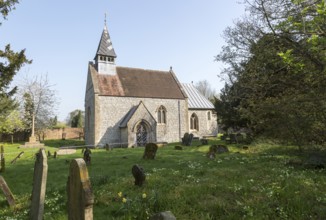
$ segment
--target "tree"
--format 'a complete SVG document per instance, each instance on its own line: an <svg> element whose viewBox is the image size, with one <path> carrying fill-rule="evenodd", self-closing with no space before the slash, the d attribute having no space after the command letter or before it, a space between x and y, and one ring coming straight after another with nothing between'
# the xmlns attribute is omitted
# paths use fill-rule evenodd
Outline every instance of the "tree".
<svg viewBox="0 0 326 220"><path fill-rule="evenodd" d="M71 126L71 127L75 127L82 128L84 125L84 120L85 116L84 111L77 109L69 113L68 117L67 118L67 124Z"/></svg>
<svg viewBox="0 0 326 220"><path fill-rule="evenodd" d="M247 125L257 134L262 134L296 144L300 147L306 145L317 144L321 145L326 143L326 116L326 88L326 74L325 70L326 62L326 9L324 0L309 1L295 0L247 0L246 3L250 16L242 18L234 26L226 29L225 34L227 45L223 47L222 52L215 58L229 65L222 71L227 81L227 87L232 89L226 90L227 100L239 100L234 108L240 117L248 119ZM242 91L237 93L231 92L235 90Z"/></svg>
<svg viewBox="0 0 326 220"><path fill-rule="evenodd" d="M8 117L4 120L4 122L0 124L0 133L10 134L11 136L11 141L13 144L13 136L15 132L20 131L24 129L23 121L21 119L19 111L15 110L13 112L12 110Z"/></svg>
<svg viewBox="0 0 326 220"><path fill-rule="evenodd" d="M0 109L0 123L2 123L11 112L13 110L18 106L17 102L11 97L16 93L17 87L9 89L9 86L14 76L24 64L31 63L25 56L25 49L19 52L15 52L11 50L10 45L6 45L4 50L0 50ZM17 0L9 0L5 1L0 1L0 12L2 15L3 19L6 19L9 13L14 7L18 2ZM0 21L0 26L2 23Z"/></svg>
<svg viewBox="0 0 326 220"><path fill-rule="evenodd" d="M211 100L213 100L216 95L215 91L212 88L210 84L207 80L203 80L198 82L195 84L195 86L200 93L208 99Z"/></svg>
<svg viewBox="0 0 326 220"><path fill-rule="evenodd" d="M57 103L55 92L52 88L53 87L50 83L47 77L42 76L40 77L25 77L21 86L20 87L21 99L24 104L25 116L24 120L28 126L28 129L32 129L33 122L31 123L31 119L35 121L35 128L39 134L43 130L51 126L51 120L54 117Z"/></svg>

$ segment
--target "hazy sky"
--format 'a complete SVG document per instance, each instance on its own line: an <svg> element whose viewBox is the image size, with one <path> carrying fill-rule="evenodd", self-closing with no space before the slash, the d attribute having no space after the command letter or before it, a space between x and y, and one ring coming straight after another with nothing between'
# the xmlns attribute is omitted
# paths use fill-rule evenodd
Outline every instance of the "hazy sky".
<svg viewBox="0 0 326 220"><path fill-rule="evenodd" d="M222 37L223 30L244 13L244 7L235 0L103 0L84 1L70 0L43 1L31 0L22 0L0 27L0 48L3 49L5 44L10 43L13 49L17 51L26 48L26 55L33 60L32 64L24 67L16 76L14 83L16 83L25 75L31 76L47 74L50 81L57 92L57 96L60 102L57 113L59 120L64 120L70 112L76 109L84 109L84 99L88 62L94 58L104 25L104 14L107 13L107 25L115 51L117 55L116 64L120 66L159 70L169 70L171 65L180 82L185 83L196 82L207 79L218 92L224 85L217 76L223 68L222 64L214 61L214 57L225 43Z"/></svg>

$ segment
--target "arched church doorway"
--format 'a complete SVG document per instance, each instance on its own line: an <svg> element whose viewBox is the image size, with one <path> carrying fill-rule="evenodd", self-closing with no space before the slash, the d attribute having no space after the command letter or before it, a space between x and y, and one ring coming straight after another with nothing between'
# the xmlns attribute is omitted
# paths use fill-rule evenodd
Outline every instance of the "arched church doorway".
<svg viewBox="0 0 326 220"><path fill-rule="evenodd" d="M142 122L139 123L136 128L136 138L137 146L145 146L148 142L148 132L146 124L143 120Z"/></svg>

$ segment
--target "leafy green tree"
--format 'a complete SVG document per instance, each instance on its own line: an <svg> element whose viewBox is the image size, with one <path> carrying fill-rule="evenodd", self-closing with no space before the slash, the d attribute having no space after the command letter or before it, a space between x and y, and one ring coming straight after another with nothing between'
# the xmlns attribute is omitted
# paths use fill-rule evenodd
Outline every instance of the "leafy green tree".
<svg viewBox="0 0 326 220"><path fill-rule="evenodd" d="M324 0L311 1L289 0L253 0L246 3L250 16L238 21L234 27L230 27L224 32L228 44L222 48L222 52L217 56L217 60L224 62L228 65L224 72L228 88L233 88L226 91L227 100L239 100L234 109L240 117L236 120L248 119L247 126L257 134L262 134L296 144L300 147L306 145L317 144L322 145L326 143L326 125L325 121L326 105L326 74L325 70L326 38L326 9ZM227 105L222 99L222 104ZM242 91L235 93L234 90Z"/></svg>
<svg viewBox="0 0 326 220"><path fill-rule="evenodd" d="M71 127L75 127L82 128L84 124L84 113L80 110L76 110L70 113L70 114L72 118L71 121Z"/></svg>
<svg viewBox="0 0 326 220"><path fill-rule="evenodd" d="M25 50L19 51L21 52L16 52L12 51L10 45L6 45L4 50L0 50L0 110L0 123L4 122L6 118L18 105L12 96L17 92L17 87L11 88L10 90L9 86L14 76L24 64L31 63L25 56ZM2 19L6 19L9 13L14 7L18 2L17 0L9 0L5 1L0 1L0 12L2 15ZM2 23L0 21L0 26Z"/></svg>
<svg viewBox="0 0 326 220"><path fill-rule="evenodd" d="M15 110L13 111L12 111L4 121L3 123L0 123L0 133L10 134L11 136L11 141L13 144L13 137L15 132L19 131L24 130L24 125L22 119L21 119L19 111Z"/></svg>

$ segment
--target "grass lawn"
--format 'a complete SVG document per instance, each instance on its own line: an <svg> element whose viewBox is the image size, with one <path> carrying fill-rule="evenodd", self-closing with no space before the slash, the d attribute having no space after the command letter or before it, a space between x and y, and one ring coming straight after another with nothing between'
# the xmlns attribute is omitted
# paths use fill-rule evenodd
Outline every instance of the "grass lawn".
<svg viewBox="0 0 326 220"><path fill-rule="evenodd" d="M195 142L191 147L183 147L184 150L174 150L174 144L159 148L155 160L141 160L144 148L104 150L100 149L92 150L92 163L88 169L95 198L94 205L94 219L146 219L154 213L169 210L179 219L326 219L326 170L307 170L300 167L296 168L287 165L288 160L302 157L295 147L270 144L254 144L249 146L249 151L235 145L229 145L229 153L219 154L213 161L207 158L208 145L197 147L199 143ZM17 145L5 145L6 171L2 174L9 186L16 199L17 204L14 208L9 208L2 193L0 191L0 219L27 219L32 188L32 181L35 149L19 149ZM83 157L80 149L75 154L60 156L56 159L48 157L48 178L44 219L67 219L66 194L66 185L69 168L69 160ZM131 168L135 164L142 166L146 173L146 183L141 187L134 186L134 179L131 173ZM83 144L67 140L66 142L50 141L46 142L46 150L50 150L52 154L58 146ZM25 151L24 155L14 164L9 163L20 151ZM209 144L222 142L218 140L211 140Z"/></svg>

